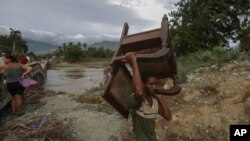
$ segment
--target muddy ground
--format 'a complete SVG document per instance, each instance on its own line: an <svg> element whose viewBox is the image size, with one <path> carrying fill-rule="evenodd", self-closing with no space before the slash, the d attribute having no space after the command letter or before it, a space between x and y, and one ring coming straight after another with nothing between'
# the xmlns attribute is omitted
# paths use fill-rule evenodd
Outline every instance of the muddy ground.
<svg viewBox="0 0 250 141"><path fill-rule="evenodd" d="M25 111L25 115L18 117L9 115L10 110L9 112L6 108L1 114L1 118L0 135L0 140L8 141L21 140L47 140L65 140L69 141L74 140L85 141L91 141L119 139L121 126L123 120L107 103L85 102L83 104L79 95L69 94L65 94L61 92L54 92L40 89L39 92L32 91L27 95L25 96L26 102ZM36 123L41 117L45 117L46 121L42 127L37 129L31 129L32 124ZM51 131L56 132L51 135ZM58 129L60 133L57 132Z"/></svg>
<svg viewBox="0 0 250 141"><path fill-rule="evenodd" d="M167 96L165 97L172 111L173 117L173 121L167 122L161 117L157 118L156 125L157 138L161 141L227 141L229 136L229 124L250 124L250 68L250 59L232 61L226 64L218 65L214 65L198 69L188 75L188 82L181 85L182 89L181 93L176 96ZM123 119L116 111L100 97L101 91L85 94L66 94L58 92L57 93L45 90L34 91L30 91L26 98L26 114L20 117L16 117L10 116L7 109L1 112L0 123L0 140L8 141L17 140L56 140L107 141L126 141L130 140L131 130L131 119L127 120ZM47 121L41 128L35 129L30 127L41 117L46 117ZM165 88L171 87L171 82L166 80Z"/></svg>
<svg viewBox="0 0 250 141"><path fill-rule="evenodd" d="M232 61L229 63L221 66L215 65L198 69L194 72L188 75L188 82L182 85L182 92L178 96L170 97L165 97L173 111L173 120L167 124L161 118L158 122L159 136L160 140L181 141L227 141L229 136L229 124L250 124L250 83L250 60L239 60L237 61Z"/></svg>

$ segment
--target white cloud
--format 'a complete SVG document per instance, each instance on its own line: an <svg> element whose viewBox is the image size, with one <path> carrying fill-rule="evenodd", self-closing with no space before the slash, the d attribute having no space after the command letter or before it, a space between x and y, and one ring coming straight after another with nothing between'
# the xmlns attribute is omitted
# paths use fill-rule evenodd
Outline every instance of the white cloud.
<svg viewBox="0 0 250 141"><path fill-rule="evenodd" d="M144 5L145 4L144 1L140 0L107 0L107 2L111 4L118 5L125 7L130 7Z"/></svg>

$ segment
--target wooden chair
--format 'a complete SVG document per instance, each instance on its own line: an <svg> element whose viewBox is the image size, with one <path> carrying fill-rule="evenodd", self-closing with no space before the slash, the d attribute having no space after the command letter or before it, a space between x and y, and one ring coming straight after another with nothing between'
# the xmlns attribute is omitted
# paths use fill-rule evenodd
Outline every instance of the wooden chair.
<svg viewBox="0 0 250 141"><path fill-rule="evenodd" d="M168 78L172 78L174 83L174 87L168 90L159 89L158 92L162 94L170 95L174 95L180 93L180 88L178 85L177 68L175 56L171 43L168 25L168 19L165 14L161 23L161 28L129 35L128 36L128 31L129 27L127 23L124 24L123 30L121 35L120 42L119 46L114 55L111 61L112 75L107 84L104 94L102 95L104 99L108 102L121 114L126 118L127 118L129 114L128 107L128 100L130 96L133 92L132 81L132 76L128 68L125 64L121 62L127 52L136 52L139 68L140 73L147 71L153 72L158 79Z"/></svg>

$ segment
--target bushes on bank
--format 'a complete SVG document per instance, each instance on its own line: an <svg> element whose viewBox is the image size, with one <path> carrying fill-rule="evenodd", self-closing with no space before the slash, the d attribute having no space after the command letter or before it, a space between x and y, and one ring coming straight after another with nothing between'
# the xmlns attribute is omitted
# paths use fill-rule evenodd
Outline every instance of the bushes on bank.
<svg viewBox="0 0 250 141"><path fill-rule="evenodd" d="M98 60L107 58L111 58L113 55L114 53L115 52L109 49L105 49L104 47L95 48L91 47L84 47L79 43L75 43L71 42L67 44L63 44L63 46L58 48L58 50L53 54L56 54L58 56L63 56L65 61L75 63L75 62L79 62L87 60Z"/></svg>
<svg viewBox="0 0 250 141"><path fill-rule="evenodd" d="M208 65L217 64L221 65L220 64L228 62L228 61L243 58L250 58L250 53L248 52L241 52L237 49L228 49L221 47L216 47L211 50L201 50L193 53L187 54L189 55L184 55L177 57L178 67L179 79L181 83L182 83L186 82L187 78L187 73L196 69L200 67L203 67Z"/></svg>
<svg viewBox="0 0 250 141"><path fill-rule="evenodd" d="M81 47L77 45L73 44L66 46L63 51L64 59L69 62L76 62L80 61L82 56L83 56L83 52L84 53Z"/></svg>

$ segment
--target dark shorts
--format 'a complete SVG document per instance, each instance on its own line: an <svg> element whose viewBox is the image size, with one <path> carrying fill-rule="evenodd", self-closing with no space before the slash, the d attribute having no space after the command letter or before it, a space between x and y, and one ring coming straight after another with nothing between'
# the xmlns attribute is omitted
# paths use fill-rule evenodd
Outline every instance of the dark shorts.
<svg viewBox="0 0 250 141"><path fill-rule="evenodd" d="M17 95L23 95L25 88L19 83L21 82L10 82L12 83L7 83L7 88L9 92L12 96Z"/></svg>

